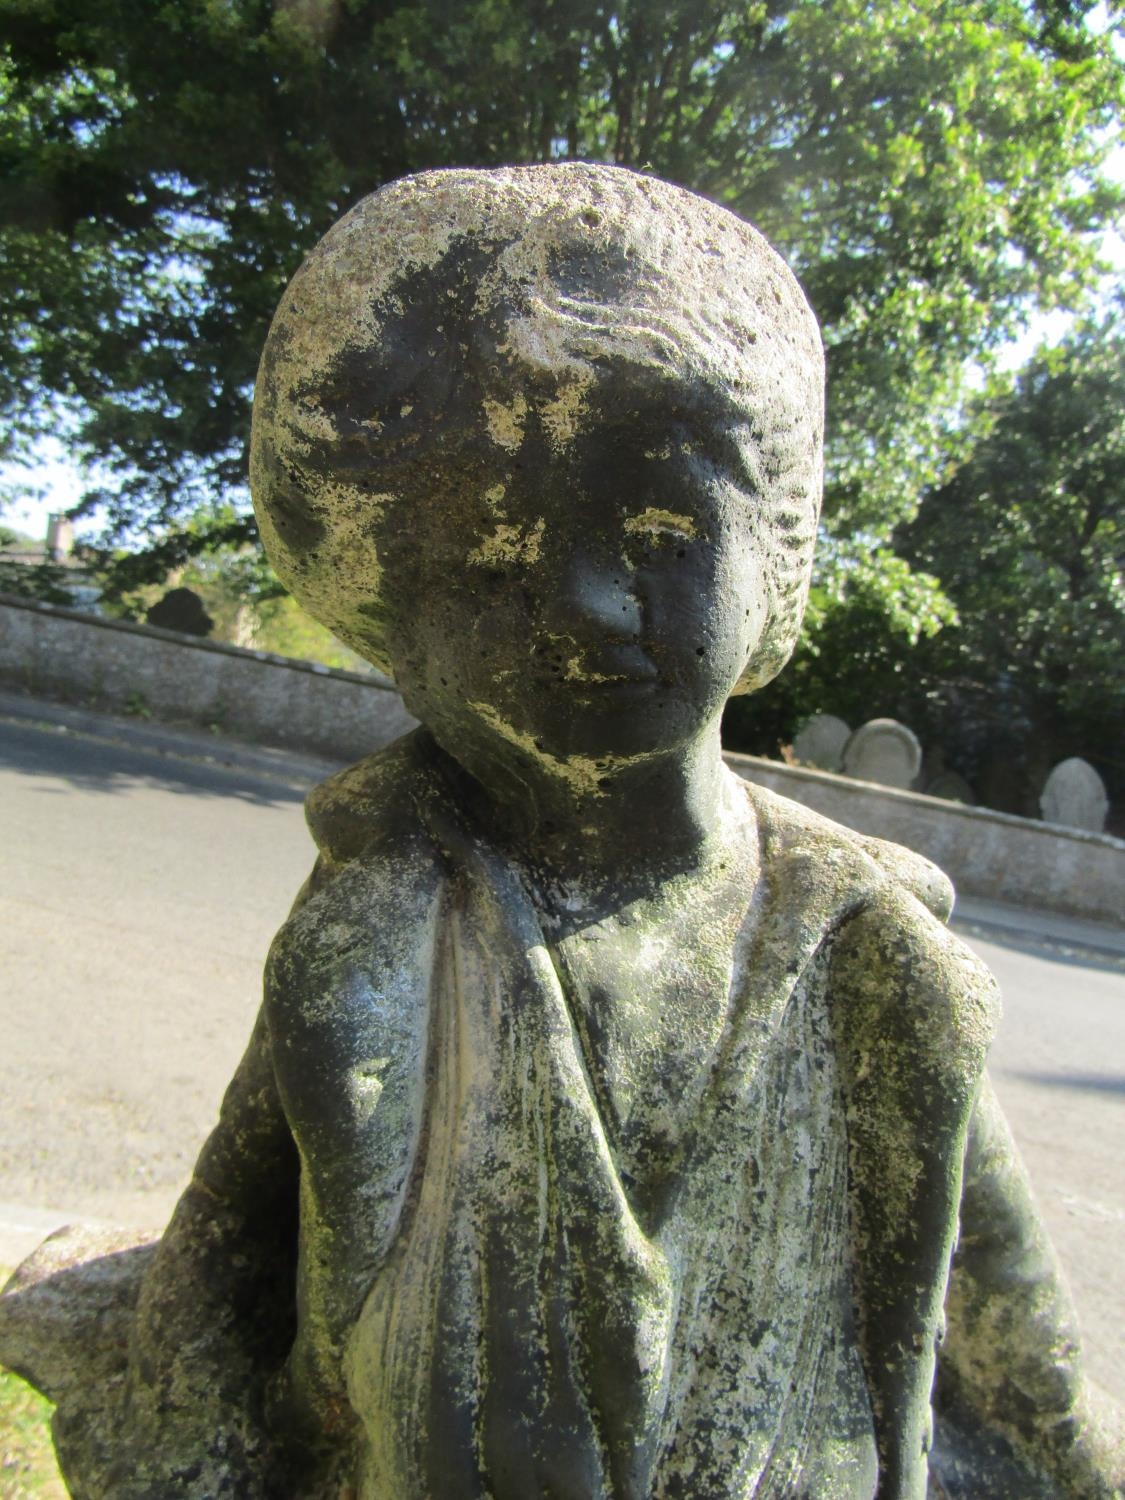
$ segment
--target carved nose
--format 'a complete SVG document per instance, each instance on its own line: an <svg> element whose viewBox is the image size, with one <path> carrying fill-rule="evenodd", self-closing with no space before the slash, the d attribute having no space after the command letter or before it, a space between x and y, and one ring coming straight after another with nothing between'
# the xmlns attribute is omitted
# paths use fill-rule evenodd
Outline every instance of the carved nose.
<svg viewBox="0 0 1125 1500"><path fill-rule="evenodd" d="M572 571L567 586L561 593L560 604L570 619L560 622L564 628L580 631L594 629L602 638L632 640L640 633L642 621L641 605L635 591L634 582L627 570L578 568Z"/></svg>

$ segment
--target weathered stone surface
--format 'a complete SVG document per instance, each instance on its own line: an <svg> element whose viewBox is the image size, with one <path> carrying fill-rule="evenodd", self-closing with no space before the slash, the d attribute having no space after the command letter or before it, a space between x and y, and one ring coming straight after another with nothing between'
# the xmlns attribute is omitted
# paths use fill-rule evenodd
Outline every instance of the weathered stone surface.
<svg viewBox="0 0 1125 1500"><path fill-rule="evenodd" d="M905 789L911 786L918 774L922 761L921 747L916 737L908 727L892 719L875 719L864 724L851 736L844 750L843 769L846 774L857 779Z"/></svg>
<svg viewBox="0 0 1125 1500"><path fill-rule="evenodd" d="M812 717L800 730L794 739L792 747L794 757L798 763L834 773L842 768L844 750L852 734L851 728L842 719L828 714L819 714Z"/></svg>
<svg viewBox="0 0 1125 1500"><path fill-rule="evenodd" d="M786 660L800 622L813 544L822 444L822 359L815 323L794 277L756 231L726 211L665 183L617 169L572 165L429 174L392 184L357 205L310 256L283 297L260 368L255 404L252 482L266 546L290 588L360 654L403 677L403 652L387 634L414 611L437 551L466 588L485 593L495 579L546 561L557 536L549 517L589 493L595 447L607 488L651 483L649 503L635 509L632 540L676 555L696 524L679 513L678 481L721 452L722 479L756 495L743 514L761 550L769 620L742 690L768 679ZM568 682L583 681L581 661L555 652L542 664ZM543 485L534 522L520 514L530 473ZM706 621L687 618L688 650L706 649ZM626 626L636 604L625 600Z"/></svg>
<svg viewBox="0 0 1125 1500"><path fill-rule="evenodd" d="M683 191L617 168L564 166L430 174L381 190L331 231L288 289L262 360L251 466L261 528L279 571L313 612L395 676L423 728L328 781L308 799L318 864L270 953L261 1018L188 1189L144 1271L129 1324L126 1379L117 1342L94 1389L55 1379L49 1328L24 1367L60 1392L59 1456L79 1500L328 1500L728 1498L912 1500L944 1492L1109 1497L1116 1459L1094 1440L1072 1336L1065 1293L1036 1248L1034 1212L981 1080L997 1002L988 972L944 927L953 893L940 871L903 849L850 833L723 770L718 724L727 695L767 682L792 648L807 586L819 496L822 364L813 318L790 274L751 228ZM950 1399L931 1466L931 1390L959 1214L967 1225L951 1288Z"/></svg>
<svg viewBox="0 0 1125 1500"><path fill-rule="evenodd" d="M125 1397L129 1348L137 1302L144 1275L151 1265L159 1234L97 1230L77 1224L54 1233L18 1270L0 1294L0 1360L57 1404L51 1427L59 1460L73 1496L112 1494L108 1478L132 1453L132 1442L119 1442L119 1413Z"/></svg>
<svg viewBox="0 0 1125 1500"><path fill-rule="evenodd" d="M1061 1496L1118 1496L1125 1484L1125 1448L1120 1413L1084 1380L1077 1323L1053 1252L1040 1224L1025 1171L995 1097L987 1083L976 1108L966 1156L959 1239L946 1307L947 1329L935 1393L936 1439L932 1465L936 1493L957 1500L1055 1500Z"/></svg>
<svg viewBox="0 0 1125 1500"><path fill-rule="evenodd" d="M1048 777L1040 797L1040 808L1045 821L1094 832L1103 831L1108 807L1108 799L1103 782L1094 768L1080 757L1072 757L1055 766Z"/></svg>
<svg viewBox="0 0 1125 1500"><path fill-rule="evenodd" d="M0 1339L5 1363L57 1403L71 1400L85 1389L112 1386L124 1377L130 1327L142 1275L150 1263L159 1230L148 1236L72 1226L54 1233L10 1278L0 1298Z"/></svg>

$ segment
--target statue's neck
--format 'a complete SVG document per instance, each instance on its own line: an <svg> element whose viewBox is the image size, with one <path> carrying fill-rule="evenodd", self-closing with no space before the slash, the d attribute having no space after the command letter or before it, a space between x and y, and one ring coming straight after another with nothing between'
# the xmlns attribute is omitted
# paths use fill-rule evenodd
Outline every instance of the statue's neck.
<svg viewBox="0 0 1125 1500"><path fill-rule="evenodd" d="M502 754L487 756L458 747L456 759L447 751L440 753L461 801L478 827L552 884L593 889L644 887L704 864L720 832L724 779L718 721L695 740L675 749L593 773L581 764L513 761Z"/></svg>

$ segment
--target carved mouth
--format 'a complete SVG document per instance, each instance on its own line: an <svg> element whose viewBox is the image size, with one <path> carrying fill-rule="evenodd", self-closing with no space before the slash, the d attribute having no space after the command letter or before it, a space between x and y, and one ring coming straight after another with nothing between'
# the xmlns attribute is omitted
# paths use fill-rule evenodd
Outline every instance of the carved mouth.
<svg viewBox="0 0 1125 1500"><path fill-rule="evenodd" d="M657 676L642 678L618 676L619 677L603 677L594 679L576 678L571 680L568 685L574 692L584 695L596 695L634 691L638 693L650 692L662 684Z"/></svg>
<svg viewBox="0 0 1125 1500"><path fill-rule="evenodd" d="M655 664L636 647L629 646L578 654L568 659L561 680L588 690L626 686L650 686L659 682L660 675Z"/></svg>

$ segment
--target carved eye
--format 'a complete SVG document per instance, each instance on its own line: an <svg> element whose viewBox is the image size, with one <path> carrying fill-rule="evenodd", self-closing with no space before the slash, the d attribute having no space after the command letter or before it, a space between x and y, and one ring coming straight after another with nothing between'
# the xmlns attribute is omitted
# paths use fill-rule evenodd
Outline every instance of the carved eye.
<svg viewBox="0 0 1125 1500"><path fill-rule="evenodd" d="M664 547L685 548L687 543L695 539L698 533L696 524L691 516L656 507L648 507L643 511L626 519L624 529L627 536L635 538L648 548Z"/></svg>

